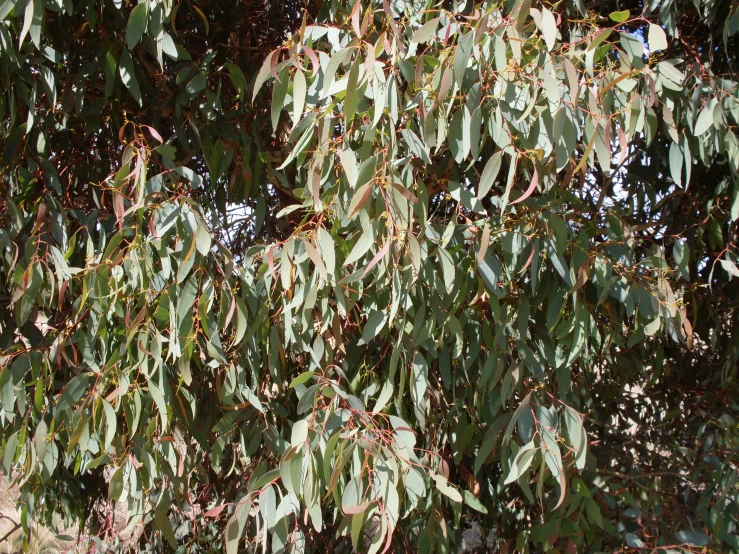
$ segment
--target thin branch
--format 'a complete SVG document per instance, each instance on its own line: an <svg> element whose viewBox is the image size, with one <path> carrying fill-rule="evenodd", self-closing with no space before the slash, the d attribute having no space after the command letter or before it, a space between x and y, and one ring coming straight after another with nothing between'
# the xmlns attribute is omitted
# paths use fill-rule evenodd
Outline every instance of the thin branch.
<svg viewBox="0 0 739 554"><path fill-rule="evenodd" d="M0 543L8 541L10 536L18 530L22 525L11 518L1 513L0 514L0 518L8 520L13 523L14 527L1 538L0 539Z"/></svg>

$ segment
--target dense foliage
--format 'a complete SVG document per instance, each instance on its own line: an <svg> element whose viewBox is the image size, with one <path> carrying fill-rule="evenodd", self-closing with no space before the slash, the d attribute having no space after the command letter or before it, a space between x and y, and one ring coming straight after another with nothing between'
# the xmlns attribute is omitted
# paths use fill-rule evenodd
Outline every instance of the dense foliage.
<svg viewBox="0 0 739 554"><path fill-rule="evenodd" d="M738 319L739 279L739 83L735 78L739 6L720 0L531 1L331 0L316 3L203 0L178 1L0 0L0 192L0 433L3 469L21 489L22 526L57 525L56 514L85 531L93 550L132 548L119 534L144 526L138 546L149 551L457 552L463 528L476 521L496 552L588 552L639 549L739 552Z"/></svg>

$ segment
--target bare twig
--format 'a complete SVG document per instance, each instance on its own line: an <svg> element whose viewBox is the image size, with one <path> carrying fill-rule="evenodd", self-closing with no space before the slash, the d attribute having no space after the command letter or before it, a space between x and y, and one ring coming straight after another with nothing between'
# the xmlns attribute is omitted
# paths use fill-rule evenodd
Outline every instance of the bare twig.
<svg viewBox="0 0 739 554"><path fill-rule="evenodd" d="M10 521L15 526L0 539L0 543L7 541L13 533L14 533L21 527L20 523L5 515L0 512L0 519L6 519Z"/></svg>

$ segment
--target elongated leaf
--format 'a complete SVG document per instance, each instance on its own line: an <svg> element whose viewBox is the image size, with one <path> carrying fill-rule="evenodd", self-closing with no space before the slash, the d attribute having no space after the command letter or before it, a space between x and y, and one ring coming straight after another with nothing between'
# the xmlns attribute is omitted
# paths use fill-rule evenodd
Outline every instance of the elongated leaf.
<svg viewBox="0 0 739 554"><path fill-rule="evenodd" d="M438 18L433 18L428 21L415 32L412 41L419 44L428 42L434 35L437 29L439 24L440 18L436 17Z"/></svg>
<svg viewBox="0 0 739 554"><path fill-rule="evenodd" d="M272 65L276 60L279 55L279 49L272 52L265 60L262 65L260 70L257 75L253 86L252 99L253 104L257 94L267 79L270 75Z"/></svg>
<svg viewBox="0 0 739 554"><path fill-rule="evenodd" d="M542 34L548 50L553 50L557 35L557 28L556 21L552 12L546 8L542 8L541 19Z"/></svg>
<svg viewBox="0 0 739 554"><path fill-rule="evenodd" d="M108 497L110 500L117 501L121 498L123 491L123 473L122 468L118 468L113 474L110 479L108 489Z"/></svg>
<svg viewBox="0 0 739 554"><path fill-rule="evenodd" d="M40 0L28 0L24 12L23 23L21 31L19 35L19 49L22 44L30 28L33 21L34 9L35 3L40 2Z"/></svg>
<svg viewBox="0 0 739 554"><path fill-rule="evenodd" d="M142 103L142 97L137 78L136 77L132 57L125 49L121 54L119 60L119 72L124 85L140 106Z"/></svg>
<svg viewBox="0 0 739 554"><path fill-rule="evenodd" d="M707 546L711 541L711 537L701 532L691 531L679 531L674 534L675 536L680 543L688 545L688 546L701 547Z"/></svg>
<svg viewBox="0 0 739 554"><path fill-rule="evenodd" d="M294 447L300 447L304 443L308 436L308 431L309 429L308 422L304 420L301 420L296 422L293 426L291 440L291 445Z"/></svg>
<svg viewBox="0 0 739 554"><path fill-rule="evenodd" d="M323 260L321 256L314 246L308 241L304 241L304 245L307 253L311 260L315 265L317 270L320 274L322 279L327 280L327 270Z"/></svg>
<svg viewBox="0 0 739 554"><path fill-rule="evenodd" d="M238 93L240 99L244 99L247 86L247 82L243 72L238 66L232 63L228 63L224 66L228 69L231 81Z"/></svg>
<svg viewBox="0 0 739 554"><path fill-rule="evenodd" d="M701 111L697 118L694 130L695 136L699 136L705 133L712 127L714 122L713 117L713 113L717 103L717 99L711 99Z"/></svg>
<svg viewBox="0 0 739 554"><path fill-rule="evenodd" d="M498 151L488 159L481 175L478 187L477 198L481 200L489 193L499 173L502 162L502 152Z"/></svg>
<svg viewBox="0 0 739 554"><path fill-rule="evenodd" d="M463 503L463 498L457 489L449 485L447 479L440 475L434 475L433 478L435 482L437 490L438 490L453 501L459 503Z"/></svg>
<svg viewBox="0 0 739 554"><path fill-rule="evenodd" d="M126 37L128 48L132 49L138 44L146 29L148 17L148 6L147 2L143 2L136 5L131 12L128 22L126 33Z"/></svg>
<svg viewBox="0 0 739 554"><path fill-rule="evenodd" d="M293 126L295 126L301 118L304 109L307 89L306 80L302 71L299 68L294 75L293 88Z"/></svg>
<svg viewBox="0 0 739 554"><path fill-rule="evenodd" d="M478 498L473 495L470 491L464 490L463 493L464 502L470 507L479 512L485 514L489 513L488 512L487 508L482 504Z"/></svg>

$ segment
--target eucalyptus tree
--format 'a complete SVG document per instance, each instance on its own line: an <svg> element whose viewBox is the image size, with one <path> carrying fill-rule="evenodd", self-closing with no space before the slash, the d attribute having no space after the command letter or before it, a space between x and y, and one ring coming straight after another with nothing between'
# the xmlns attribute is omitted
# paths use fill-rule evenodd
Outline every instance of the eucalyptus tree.
<svg viewBox="0 0 739 554"><path fill-rule="evenodd" d="M33 523L77 525L95 550L455 552L464 529L473 522L481 527L490 551L739 551L737 467L737 305L739 190L739 88L735 77L739 7L716 0L653 0L649 2L358 0L345 2L185 1L0 0L1 178L0 237L0 420L3 469L21 490L22 524L28 534ZM138 545L120 538L143 527Z"/></svg>

